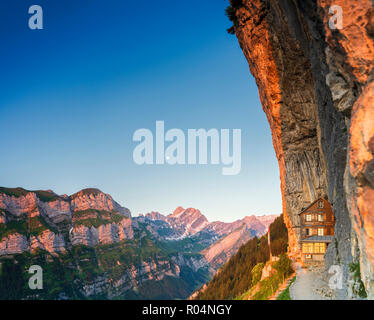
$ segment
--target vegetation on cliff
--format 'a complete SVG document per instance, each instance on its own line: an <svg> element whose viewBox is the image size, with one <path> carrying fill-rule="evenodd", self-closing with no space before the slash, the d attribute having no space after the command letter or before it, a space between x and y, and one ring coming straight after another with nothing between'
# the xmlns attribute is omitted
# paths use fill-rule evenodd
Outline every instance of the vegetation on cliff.
<svg viewBox="0 0 374 320"><path fill-rule="evenodd" d="M32 236L36 236L40 235L43 231L48 230L53 231L51 232L57 233L57 231L54 227L47 223L45 219L42 216L28 217L26 215L22 215L18 217L12 217L12 220L7 221L7 223L0 223L0 240L1 240L9 235L17 233L25 236L28 238Z"/></svg>
<svg viewBox="0 0 374 320"><path fill-rule="evenodd" d="M16 188L12 188L0 187L0 193L2 193L9 196L13 196L17 198L24 196L31 192L35 193L36 195L41 201L46 202L54 201L61 198L61 197L49 191L39 190L32 191L21 188L20 187Z"/></svg>
<svg viewBox="0 0 374 320"><path fill-rule="evenodd" d="M367 293L365 289L364 285L361 279L360 264L359 262L355 263L351 263L349 266L349 269L353 276L353 280L354 282L352 288L353 293L361 298L367 298Z"/></svg>
<svg viewBox="0 0 374 320"><path fill-rule="evenodd" d="M73 222L75 226L83 225L87 227L93 227L98 228L99 226L114 223L118 223L122 220L128 218L114 210L110 212L105 210L100 210L88 209L86 210L78 211L74 211Z"/></svg>

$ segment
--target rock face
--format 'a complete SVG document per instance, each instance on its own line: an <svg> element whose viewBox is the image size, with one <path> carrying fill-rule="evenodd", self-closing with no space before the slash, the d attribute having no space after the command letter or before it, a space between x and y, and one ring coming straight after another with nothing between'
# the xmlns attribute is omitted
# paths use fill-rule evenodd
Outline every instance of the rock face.
<svg viewBox="0 0 374 320"><path fill-rule="evenodd" d="M36 249L41 249L51 253L61 253L66 251L66 244L63 235L60 234L56 235L55 233L48 231L50 230L45 230L39 235L35 236L31 236L30 241L30 248L31 252L35 252Z"/></svg>
<svg viewBox="0 0 374 320"><path fill-rule="evenodd" d="M189 235L195 234L203 230L209 223L205 216L201 214L201 212L197 209L191 208L185 209L179 206L172 214L167 217L168 222L174 229L183 228L183 232L181 238Z"/></svg>
<svg viewBox="0 0 374 320"><path fill-rule="evenodd" d="M23 235L18 233L14 233L7 236L0 241L0 255L17 254L19 254L27 250L29 250L29 244L26 237Z"/></svg>
<svg viewBox="0 0 374 320"><path fill-rule="evenodd" d="M300 251L299 213L302 208L321 196L328 198L333 207L336 220L335 232L336 242L328 248L325 261L328 265L341 263L347 280L350 264L359 260L361 264L361 275L370 299L374 297L374 211L373 204L374 190L373 129L374 113L373 109L374 21L373 1L369 0L326 0L310 1L302 0L288 1L266 0L231 0L230 16L234 23L231 31L235 33L258 86L260 98L271 128L274 146L279 163L284 215L289 232L290 253L297 256ZM333 15L328 12L333 5L342 7L344 28L331 30L328 24ZM343 288L340 297L344 298L347 288Z"/></svg>
<svg viewBox="0 0 374 320"><path fill-rule="evenodd" d="M70 197L71 199L71 207L73 211L83 211L91 209L98 210L102 210L110 212L115 211L126 217L130 218L131 216L129 209L122 207L116 202L113 199L109 194L106 194L97 189L86 189L78 192Z"/></svg>
<svg viewBox="0 0 374 320"><path fill-rule="evenodd" d="M126 208L121 207L111 196L96 189L86 189L66 198L55 195L52 191L34 192L21 189L9 189L3 188L0 193L0 210L2 219L0 221L7 230L10 226L17 226L7 231L9 235L0 239L0 255L19 253L26 251L34 252L38 248L54 254L66 251L68 245L81 245L94 246L100 244L108 244L134 238L130 211ZM69 244L65 239L69 230Z"/></svg>

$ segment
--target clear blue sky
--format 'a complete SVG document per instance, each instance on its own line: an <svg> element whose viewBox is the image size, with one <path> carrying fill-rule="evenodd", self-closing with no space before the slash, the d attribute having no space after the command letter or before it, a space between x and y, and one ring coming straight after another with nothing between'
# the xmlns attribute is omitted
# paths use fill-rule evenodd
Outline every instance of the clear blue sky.
<svg viewBox="0 0 374 320"><path fill-rule="evenodd" d="M51 189L60 194L70 194L87 187L96 187L113 196L117 201L131 210L133 215L154 211L168 214L178 206L199 208L210 220L232 221L249 214L272 214L281 212L281 203L279 173L268 124L259 101L257 88L235 37L225 31L231 24L223 12L229 1L219 0L164 0L160 1L90 0L47 0L27 1L2 0L0 4L0 88L0 185L10 187L20 186L29 189ZM132 154L135 144L132 140L133 132L140 127L154 130L155 120L164 120L166 129L177 127L185 131L189 128L242 128L242 170L238 176L225 176L221 175L221 165L179 166L139 166L133 163ZM42 5L44 12L44 30L29 30L28 25L28 7L34 4Z"/></svg>

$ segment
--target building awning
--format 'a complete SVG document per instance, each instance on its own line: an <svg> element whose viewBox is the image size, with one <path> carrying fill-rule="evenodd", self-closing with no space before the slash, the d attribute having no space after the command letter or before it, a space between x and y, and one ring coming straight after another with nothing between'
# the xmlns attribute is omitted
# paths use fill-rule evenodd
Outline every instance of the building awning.
<svg viewBox="0 0 374 320"><path fill-rule="evenodd" d="M301 242L322 242L329 243L333 240L333 236L329 235L331 236L312 236L301 240Z"/></svg>

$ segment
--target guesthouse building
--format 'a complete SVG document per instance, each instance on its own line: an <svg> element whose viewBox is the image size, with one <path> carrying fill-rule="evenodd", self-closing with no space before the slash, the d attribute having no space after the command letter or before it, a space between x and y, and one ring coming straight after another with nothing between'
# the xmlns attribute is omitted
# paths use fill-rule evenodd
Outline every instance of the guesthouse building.
<svg viewBox="0 0 374 320"><path fill-rule="evenodd" d="M330 203L325 198L319 198L302 210L299 214L300 219L302 259L304 262L313 261L323 261L327 247L332 240L334 235L335 217Z"/></svg>

